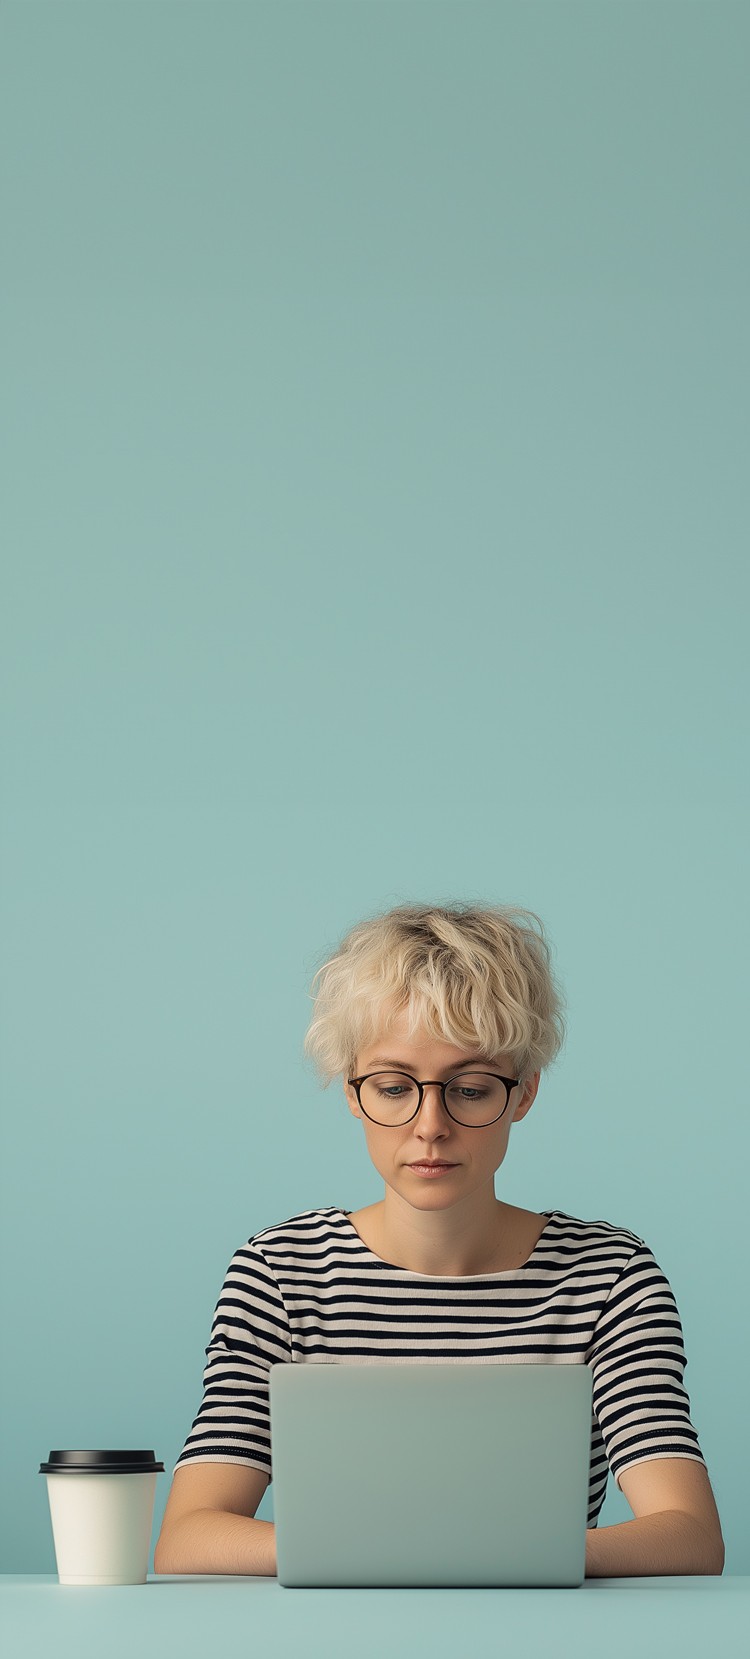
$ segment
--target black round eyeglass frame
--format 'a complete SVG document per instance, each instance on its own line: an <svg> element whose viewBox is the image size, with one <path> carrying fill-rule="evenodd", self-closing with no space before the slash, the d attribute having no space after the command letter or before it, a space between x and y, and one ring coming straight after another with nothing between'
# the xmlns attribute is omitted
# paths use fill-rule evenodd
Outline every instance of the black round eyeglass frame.
<svg viewBox="0 0 750 1659"><path fill-rule="evenodd" d="M437 1080L418 1080L410 1074L393 1070L385 1072L381 1067L378 1071L347 1080L355 1088L359 1105L368 1120L385 1127L402 1127L416 1117L421 1108L425 1087L432 1083L436 1084L440 1089L444 1107L449 1117L463 1127L482 1128L500 1120L507 1109L512 1088L518 1085L520 1079L512 1079L493 1073L482 1071L478 1067L476 1072L472 1071L468 1075L483 1075L496 1077L506 1085L506 1102L501 1113L494 1119L485 1124L467 1124L454 1116L447 1105L446 1091L450 1084L460 1080L460 1074L444 1082ZM372 1118L362 1104L360 1090L361 1084L369 1078L378 1075L404 1076L417 1085L419 1092L418 1104L411 1116L398 1124L384 1124L379 1120Z"/></svg>

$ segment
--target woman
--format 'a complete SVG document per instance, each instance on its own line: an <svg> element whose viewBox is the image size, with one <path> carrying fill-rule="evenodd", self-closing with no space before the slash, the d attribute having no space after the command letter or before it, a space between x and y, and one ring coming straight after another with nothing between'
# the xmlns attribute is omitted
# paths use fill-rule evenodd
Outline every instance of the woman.
<svg viewBox="0 0 750 1659"><path fill-rule="evenodd" d="M201 1406L178 1460L155 1556L156 1573L275 1574L275 1524L254 1518L271 1473L267 1371L272 1363L392 1359L586 1363L592 1368L593 1397L586 1576L722 1573L725 1555L720 1521L682 1379L686 1363L680 1319L670 1286L645 1242L625 1227L549 1209L539 1214L496 1198L493 1178L505 1158L512 1124L522 1122L534 1103L542 1071L555 1061L564 1040L563 998L554 977L543 925L533 911L457 904L441 907L405 905L355 927L314 977L320 981L305 1046L326 1085L341 1075L349 1111L362 1125L370 1157L384 1183L383 1200L352 1213L333 1206L307 1211L257 1233L233 1255L212 1321ZM634 1520L596 1530L610 1469L630 1504Z"/></svg>

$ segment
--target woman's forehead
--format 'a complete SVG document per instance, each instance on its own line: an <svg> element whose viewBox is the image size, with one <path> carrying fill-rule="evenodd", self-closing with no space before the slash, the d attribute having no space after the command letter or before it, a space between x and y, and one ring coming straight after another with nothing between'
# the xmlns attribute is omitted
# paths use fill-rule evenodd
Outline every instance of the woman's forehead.
<svg viewBox="0 0 750 1659"><path fill-rule="evenodd" d="M411 1039L403 1032L397 1032L393 1028L375 1034L371 1040L363 1046L360 1052L368 1065L403 1066L429 1060L437 1067L471 1064L485 1064L497 1058L478 1043L457 1045L424 1031L418 1031Z"/></svg>

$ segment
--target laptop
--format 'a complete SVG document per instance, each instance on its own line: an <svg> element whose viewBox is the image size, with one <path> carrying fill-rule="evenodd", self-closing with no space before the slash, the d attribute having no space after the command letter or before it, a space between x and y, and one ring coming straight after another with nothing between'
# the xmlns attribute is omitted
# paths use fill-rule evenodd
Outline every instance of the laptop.
<svg viewBox="0 0 750 1659"><path fill-rule="evenodd" d="M584 1581L592 1417L592 1372L586 1364L516 1363L309 1362L272 1364L269 1385L277 1576L282 1587L579 1587Z"/></svg>

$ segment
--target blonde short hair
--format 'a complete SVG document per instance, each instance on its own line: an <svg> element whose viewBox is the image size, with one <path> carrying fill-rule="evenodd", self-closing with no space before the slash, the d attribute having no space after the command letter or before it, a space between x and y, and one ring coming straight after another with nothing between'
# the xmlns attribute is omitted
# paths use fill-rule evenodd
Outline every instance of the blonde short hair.
<svg viewBox="0 0 750 1659"><path fill-rule="evenodd" d="M483 1054L511 1056L514 1071L523 1083L554 1062L565 1040L564 998L552 972L551 951L539 916L519 907L454 902L446 905L405 904L354 926L313 976L314 1014L303 1044L326 1088L337 1075L352 1076L360 1052L379 1034L387 1032L395 1015L409 1009L408 1037L421 1030L455 1045L479 1046Z"/></svg>

